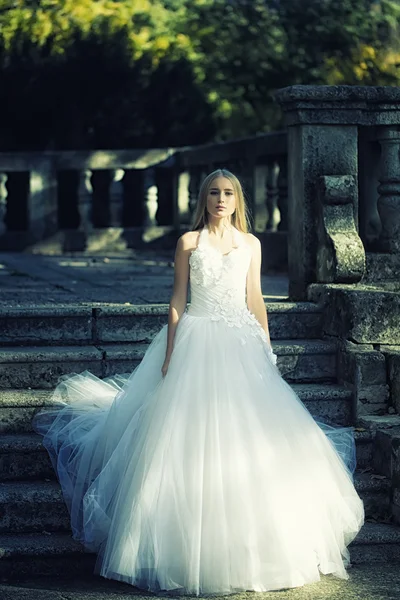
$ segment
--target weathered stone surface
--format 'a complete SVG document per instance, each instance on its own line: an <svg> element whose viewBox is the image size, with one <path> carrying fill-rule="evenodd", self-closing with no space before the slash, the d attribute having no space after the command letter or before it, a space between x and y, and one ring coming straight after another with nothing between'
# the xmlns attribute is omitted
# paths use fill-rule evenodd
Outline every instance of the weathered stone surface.
<svg viewBox="0 0 400 600"><path fill-rule="evenodd" d="M397 413L400 413L400 346L394 347L382 346L381 349L386 358L388 379L391 403Z"/></svg>
<svg viewBox="0 0 400 600"><path fill-rule="evenodd" d="M316 224L317 220L316 201L318 177L328 174L339 175L346 174L357 178L357 127L339 126L334 128L322 124L318 125L305 125L288 128L288 151L291 158L288 164L289 185L288 222L290 243L288 247L289 293L290 299L305 300L306 290L308 284L316 281L316 267L318 244Z"/></svg>
<svg viewBox="0 0 400 600"><path fill-rule="evenodd" d="M53 344L73 344L89 342L92 338L92 311L90 307L73 306L63 305L50 306L19 308L0 308L0 344L13 346L20 343L40 345Z"/></svg>
<svg viewBox="0 0 400 600"><path fill-rule="evenodd" d="M365 275L362 281L364 283L371 283L383 281L385 282L392 281L398 284L399 280L400 266L400 256L396 254L372 253L366 253L366 270Z"/></svg>
<svg viewBox="0 0 400 600"><path fill-rule="evenodd" d="M69 517L67 509L63 500L59 484L55 482L9 482L0 484L0 532L52 531L70 530Z"/></svg>
<svg viewBox="0 0 400 600"><path fill-rule="evenodd" d="M385 386L386 382L386 371L385 358L382 352L374 350L372 345L357 344L349 341L345 341L340 344L340 348L338 362L338 375L340 380L350 383L357 381L360 387L365 388L375 385Z"/></svg>
<svg viewBox="0 0 400 600"><path fill-rule="evenodd" d="M140 363L147 349L148 345L139 343L140 344L117 344L101 345L104 357L104 376L108 377L117 374L127 374L132 372Z"/></svg>
<svg viewBox="0 0 400 600"><path fill-rule="evenodd" d="M371 416L360 417L359 422L359 426L367 428L371 430L382 430L396 428L400 427L400 415L390 415L386 414L382 416L369 415Z"/></svg>
<svg viewBox="0 0 400 600"><path fill-rule="evenodd" d="M317 264L316 268L317 280L321 282L343 282L348 283L360 281L365 271L365 251L357 230L356 221L357 216L355 212L358 202L358 191L355 177L344 175L328 176L324 175L319 178L317 183L318 195L318 225L317 229L318 235Z"/></svg>
<svg viewBox="0 0 400 600"><path fill-rule="evenodd" d="M99 308L95 309L95 336L98 342L151 342L152 339L167 322L168 318L168 306L164 305L145 305L147 306L118 307L112 306Z"/></svg>
<svg viewBox="0 0 400 600"><path fill-rule="evenodd" d="M285 113L286 124L290 126L301 124L360 125L370 126L377 125L400 125L400 93L399 88L390 86L364 86L342 85L329 86L325 85L293 85L278 90L274 95L276 99L281 105Z"/></svg>
<svg viewBox="0 0 400 600"><path fill-rule="evenodd" d="M400 338L400 293L393 291L385 291L383 286L349 285L345 287L338 284L316 284L309 286L308 295L310 300L323 303L325 307L324 330L325 334L352 340L361 344L397 344Z"/></svg>
<svg viewBox="0 0 400 600"><path fill-rule="evenodd" d="M102 362L103 352L95 347L31 347L25 348L11 347L0 349L0 388L51 388L55 386L62 375L73 373L77 373L87 370L98 376L102 376L103 367Z"/></svg>
<svg viewBox="0 0 400 600"><path fill-rule="evenodd" d="M29 434L7 435L0 436L0 481L6 481L25 480L45 478L55 479L55 474L48 455L42 444L42 438L34 434Z"/></svg>
<svg viewBox="0 0 400 600"><path fill-rule="evenodd" d="M77 304L66 305L8 308L0 307L0 344L9 346L22 345L61 345L92 344L127 342L150 342L153 338L167 322L168 312L168 304L129 305L113 304L98 306L81 306ZM266 304L268 312L271 336L275 339L293 339L316 338L320 336L322 320L321 307L311 303L270 302Z"/></svg>
<svg viewBox="0 0 400 600"><path fill-rule="evenodd" d="M358 345L348 341L340 343L340 349L338 355L338 381L352 390L353 398L353 418L358 422L359 416L370 415L378 415L387 413L389 398L389 390L386 380L386 365L384 355L380 352L374 350L372 346L366 345Z"/></svg>
<svg viewBox="0 0 400 600"><path fill-rule="evenodd" d="M377 430L374 446L374 468L385 475L391 478L392 489L391 490L391 511L396 522L400 523L400 432L400 427L381 430Z"/></svg>
<svg viewBox="0 0 400 600"><path fill-rule="evenodd" d="M327 381L334 381L336 374L336 347L335 343L316 341L306 341L302 343L292 340L285 342L281 341L273 344L274 350L278 357L277 364L282 375L288 382Z"/></svg>
<svg viewBox="0 0 400 600"><path fill-rule="evenodd" d="M369 467L372 463L373 455L373 443L375 435L374 432L368 431L355 431L354 435L356 443L356 453L357 467L360 469L365 467Z"/></svg>

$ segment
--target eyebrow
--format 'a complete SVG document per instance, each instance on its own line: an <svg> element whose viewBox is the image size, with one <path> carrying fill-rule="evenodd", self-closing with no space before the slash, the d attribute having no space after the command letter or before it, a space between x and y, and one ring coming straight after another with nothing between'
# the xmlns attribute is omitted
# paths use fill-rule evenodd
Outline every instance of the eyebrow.
<svg viewBox="0 0 400 600"><path fill-rule="evenodd" d="M213 187L214 188L210 188L210 191L219 191L219 188ZM233 191L233 188L225 188L224 191Z"/></svg>

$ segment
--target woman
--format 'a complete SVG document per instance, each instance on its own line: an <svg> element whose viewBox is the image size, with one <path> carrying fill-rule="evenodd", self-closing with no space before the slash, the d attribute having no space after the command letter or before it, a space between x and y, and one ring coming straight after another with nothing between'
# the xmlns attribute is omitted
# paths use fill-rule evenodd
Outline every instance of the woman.
<svg viewBox="0 0 400 600"><path fill-rule="evenodd" d="M260 242L247 232L246 209L240 182L230 171L218 170L206 177L200 191L193 229L178 240L175 259L175 278L167 325L156 335L139 367L128 377L102 381L88 373L67 378L56 390L56 399L67 399L58 409L38 414L34 422L52 458L70 511L74 537L99 554L95 570L103 576L121 580L151 591L172 590L176 593L222 594L245 590L264 591L298 586L318 580L321 572L347 579L348 545L363 524L363 505L353 486L354 442L351 428L340 429L316 422L278 371L270 342L266 312L260 288ZM191 292L191 305L186 309L188 280Z"/></svg>

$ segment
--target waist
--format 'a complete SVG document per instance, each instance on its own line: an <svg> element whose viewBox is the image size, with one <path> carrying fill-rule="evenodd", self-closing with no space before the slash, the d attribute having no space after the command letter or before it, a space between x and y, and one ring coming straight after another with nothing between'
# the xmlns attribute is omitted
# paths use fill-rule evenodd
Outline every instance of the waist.
<svg viewBox="0 0 400 600"><path fill-rule="evenodd" d="M213 300L193 299L187 309L187 313L192 316L215 318L219 316L237 316L248 311L245 299L240 298L234 299L223 298L216 298Z"/></svg>

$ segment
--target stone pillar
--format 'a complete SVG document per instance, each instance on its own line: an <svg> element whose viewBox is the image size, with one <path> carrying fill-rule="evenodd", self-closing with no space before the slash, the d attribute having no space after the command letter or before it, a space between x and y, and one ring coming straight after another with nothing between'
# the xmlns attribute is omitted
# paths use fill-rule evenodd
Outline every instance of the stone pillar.
<svg viewBox="0 0 400 600"><path fill-rule="evenodd" d="M388 252L394 254L400 254L400 159L399 155L400 149L400 131L398 127L379 127L377 136L381 145L382 151L380 163L380 171L378 191L380 195L378 201L378 211L380 216L382 228L379 240L379 249L384 252Z"/></svg>
<svg viewBox="0 0 400 600"><path fill-rule="evenodd" d="M354 177L358 190L358 126L367 126L400 124L400 88L382 87L336 86L303 86L299 85L281 89L276 94L276 98L283 108L288 129L288 225L289 245L288 249L289 269L289 294L292 299L305 299L308 284L316 280L316 261L318 249L318 243L316 227L317 203L317 182L319 177L326 175L344 175ZM358 227L358 200L355 198L353 208L356 227ZM390 193L384 190L386 196Z"/></svg>

